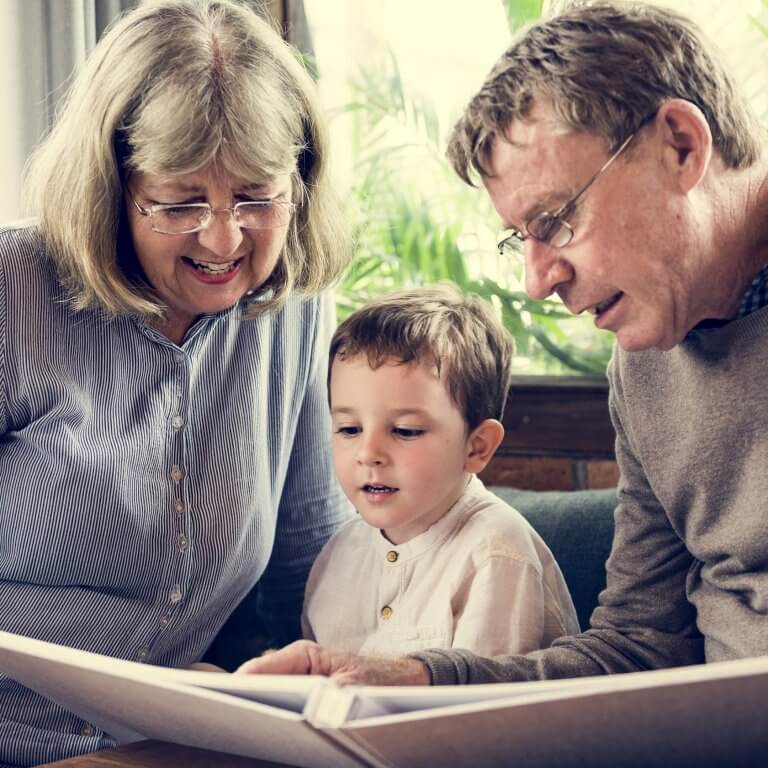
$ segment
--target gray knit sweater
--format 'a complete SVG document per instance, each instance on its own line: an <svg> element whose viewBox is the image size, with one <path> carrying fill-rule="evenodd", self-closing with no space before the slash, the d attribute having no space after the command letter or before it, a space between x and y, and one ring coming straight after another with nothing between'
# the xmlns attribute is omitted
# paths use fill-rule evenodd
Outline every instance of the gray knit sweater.
<svg viewBox="0 0 768 768"><path fill-rule="evenodd" d="M556 678L633 671L768 654L768 336L768 306L714 330L694 332L672 351L616 352L610 368L610 408L617 434L616 451L621 473L613 550L607 564L607 584L587 632L556 641L551 648L524 656L508 656L485 659L461 650L433 650L413 655L428 665L435 684L474 683Z"/></svg>

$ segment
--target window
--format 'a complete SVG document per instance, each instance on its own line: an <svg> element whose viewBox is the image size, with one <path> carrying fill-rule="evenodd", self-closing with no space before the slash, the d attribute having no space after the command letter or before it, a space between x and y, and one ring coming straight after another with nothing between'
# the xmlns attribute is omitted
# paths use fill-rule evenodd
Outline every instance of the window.
<svg viewBox="0 0 768 768"><path fill-rule="evenodd" d="M518 370L528 373L602 373L610 352L613 336L595 330L591 317L571 318L557 301L531 302L523 293L521 266L501 261L495 253L497 218L484 194L467 187L455 177L443 157L446 136L458 114L508 43L510 34L503 0L477 0L472 4L427 0L387 0L304 0L315 48L321 93L331 115L335 166L348 199L358 249L355 263L340 291L341 314L394 286L449 278L492 299L517 339ZM711 0L667 0L663 2L694 18L714 38L761 119L768 125L768 3L764 0L743 0L726 4ZM520 20L549 10L550 3L506 0Z"/></svg>

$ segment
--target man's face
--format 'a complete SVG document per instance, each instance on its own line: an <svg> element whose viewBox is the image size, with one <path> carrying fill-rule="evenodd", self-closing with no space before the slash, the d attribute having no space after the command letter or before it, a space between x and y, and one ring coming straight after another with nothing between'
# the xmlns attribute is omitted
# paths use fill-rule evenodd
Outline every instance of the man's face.
<svg viewBox="0 0 768 768"><path fill-rule="evenodd" d="M681 194L662 164L656 125L651 124L637 134L627 155L620 158L594 183L565 218L574 230L573 240L564 248L555 248L529 238L524 244L527 293L538 300L557 292L570 311L576 314L587 311L595 315L595 326L615 332L619 344L626 350L670 349L703 317L697 317L697 245L685 195ZM594 175L610 156L606 140L591 134L567 132L558 121L549 103L540 103L533 108L529 121L512 123L505 137L497 137L490 158L491 173L483 181L505 228L513 226L524 232L526 222L539 211L554 212Z"/></svg>

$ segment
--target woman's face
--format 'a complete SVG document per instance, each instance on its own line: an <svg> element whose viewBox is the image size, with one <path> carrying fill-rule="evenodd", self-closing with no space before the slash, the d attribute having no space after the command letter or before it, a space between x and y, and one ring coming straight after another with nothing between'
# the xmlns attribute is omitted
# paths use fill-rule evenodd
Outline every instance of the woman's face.
<svg viewBox="0 0 768 768"><path fill-rule="evenodd" d="M284 244L288 227L287 223L273 229L247 229L239 227L231 213L224 210L242 201L277 199L287 201L291 200L291 180L289 174L260 183L252 183L233 178L214 163L201 170L193 173L169 176L136 173L129 178L128 188L136 203L145 210L155 205L207 203L216 211L206 228L194 233L175 235L162 234L153 230L150 217L141 214L129 196L126 200L129 225L135 254L147 280L168 308L159 328L172 342L179 343L199 315L218 312L232 307L248 292L262 285L274 270Z"/></svg>

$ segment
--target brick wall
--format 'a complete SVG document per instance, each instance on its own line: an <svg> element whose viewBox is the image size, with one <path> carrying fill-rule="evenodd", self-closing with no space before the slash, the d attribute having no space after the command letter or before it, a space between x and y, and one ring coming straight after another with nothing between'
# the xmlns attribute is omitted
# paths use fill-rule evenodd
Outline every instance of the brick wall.
<svg viewBox="0 0 768 768"><path fill-rule="evenodd" d="M501 485L533 490L561 490L607 488L616 487L618 472L614 459L614 434L608 411L608 389L606 379L586 377L518 377L513 382L504 415L505 437L494 458L480 477L488 484Z"/></svg>

